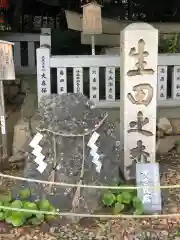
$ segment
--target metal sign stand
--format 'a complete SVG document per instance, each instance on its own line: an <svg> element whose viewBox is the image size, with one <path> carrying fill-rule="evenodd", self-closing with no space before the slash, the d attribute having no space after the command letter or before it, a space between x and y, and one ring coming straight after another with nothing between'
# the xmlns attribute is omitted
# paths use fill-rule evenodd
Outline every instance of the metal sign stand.
<svg viewBox="0 0 180 240"><path fill-rule="evenodd" d="M93 35L91 35L91 43L92 55L95 55L95 36Z"/></svg>

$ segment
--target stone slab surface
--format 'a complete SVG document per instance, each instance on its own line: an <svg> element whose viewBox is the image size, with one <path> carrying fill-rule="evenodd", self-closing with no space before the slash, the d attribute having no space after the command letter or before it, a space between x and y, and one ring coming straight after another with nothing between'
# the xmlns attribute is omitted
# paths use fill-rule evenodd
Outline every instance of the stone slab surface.
<svg viewBox="0 0 180 240"><path fill-rule="evenodd" d="M119 151L117 141L119 141L119 130L108 119L105 112L99 109L95 109L93 103L89 101L86 97L81 94L68 93L60 95L50 95L43 97L40 103L39 108L34 117L39 124L37 126L44 138L39 142L42 149L42 154L46 156L44 160L47 164L47 167L41 175L37 170L37 165L34 161L36 157L31 153L33 149L28 145L27 151L28 155L24 172L24 177L52 181L76 184L82 179L82 184L97 185L109 185L119 181ZM20 187L28 186L32 189L33 199L37 199L45 197L51 201L54 205L62 211L68 211L75 210L78 212L93 212L99 208L99 199L101 191L97 189L86 188L82 188L78 195L76 186L71 188L63 187L50 187L34 183L23 183ZM92 162L93 158L90 153L91 149L87 145L95 128L100 136L95 144L98 147L97 152L100 156L99 161L103 164L100 173L96 171L96 165ZM73 134L76 135L85 133L84 142L84 153L85 157L83 175L81 179L83 156L83 137L79 136L69 137L61 136L61 134L69 135ZM75 196L78 196L78 206L72 208L72 203ZM101 123L100 127L97 126Z"/></svg>

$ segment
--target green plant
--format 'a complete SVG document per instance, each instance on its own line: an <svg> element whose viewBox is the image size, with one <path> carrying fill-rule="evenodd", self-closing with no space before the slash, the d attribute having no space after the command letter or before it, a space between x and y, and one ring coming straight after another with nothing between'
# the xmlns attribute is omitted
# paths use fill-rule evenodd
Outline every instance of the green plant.
<svg viewBox="0 0 180 240"><path fill-rule="evenodd" d="M143 206L141 200L137 197L137 193L136 190L130 189L116 189L114 190L109 190L103 193L102 196L102 202L105 207L113 208L112 209L114 214L116 214L128 212L139 215L143 214Z"/></svg>
<svg viewBox="0 0 180 240"><path fill-rule="evenodd" d="M176 232L176 236L179 237L180 237L180 229L178 228Z"/></svg>
<svg viewBox="0 0 180 240"><path fill-rule="evenodd" d="M48 200L44 199L39 201L33 202L28 200L31 194L30 190L26 188L25 188L19 192L19 199L12 199L10 194L2 196L0 196L0 217L0 221L4 221L14 226L15 227L19 227L26 224L39 225L45 221L47 221L51 220L55 218L55 214L43 214L39 213L39 214L35 213L10 210L8 210L1 208L1 206L9 207L13 208L22 209L27 209L33 211L43 211L56 212L56 209L50 204Z"/></svg>
<svg viewBox="0 0 180 240"><path fill-rule="evenodd" d="M176 147L180 146L180 141L176 141L175 144Z"/></svg>
<svg viewBox="0 0 180 240"><path fill-rule="evenodd" d="M162 53L175 53L179 52L179 34L160 34L159 43L160 43L159 46L159 52Z"/></svg>

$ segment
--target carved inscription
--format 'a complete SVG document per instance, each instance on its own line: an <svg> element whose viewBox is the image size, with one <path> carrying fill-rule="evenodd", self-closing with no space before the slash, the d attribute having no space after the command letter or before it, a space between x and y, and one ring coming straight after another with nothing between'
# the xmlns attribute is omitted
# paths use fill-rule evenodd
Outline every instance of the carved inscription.
<svg viewBox="0 0 180 240"><path fill-rule="evenodd" d="M131 121L129 125L131 129L128 130L128 133L137 132L138 132L146 136L153 136L152 132L143 129L143 126L149 123L149 120L146 116L144 119L143 114L140 110L137 114L137 121Z"/></svg>
<svg viewBox="0 0 180 240"><path fill-rule="evenodd" d="M147 163L149 162L148 159L150 156L150 154L144 150L146 150L146 148L143 144L142 140L138 140L137 143L137 147L130 149L131 160L132 158L135 162L136 160L136 163Z"/></svg>
<svg viewBox="0 0 180 240"><path fill-rule="evenodd" d="M42 70L41 79L41 93L43 94L47 93L47 79L45 71L45 56L42 56L41 61L41 72Z"/></svg>
<svg viewBox="0 0 180 240"><path fill-rule="evenodd" d="M130 101L134 104L139 105L143 105L148 106L152 100L153 96L153 89L151 85L146 83L142 84L139 84L134 86L133 89L134 95L131 94L133 93L128 93L127 96Z"/></svg>
<svg viewBox="0 0 180 240"><path fill-rule="evenodd" d="M145 49L145 41L142 39L141 38L138 42L138 50L134 47L130 49L129 56L131 57L135 57L136 60L137 58L137 63L136 61L135 66L136 70L129 70L127 73L128 76L145 75L143 74L152 75L154 74L154 70L152 69L147 69L145 68L147 64L147 63L144 59L149 56L149 53L143 49Z"/></svg>
<svg viewBox="0 0 180 240"><path fill-rule="evenodd" d="M144 204L148 203L152 203L152 191L151 193L150 188L146 187L148 188L143 188L143 196L142 203ZM148 171L144 170L146 171L140 172L141 176L142 180L143 179L142 183L144 184L142 185L147 185L149 184L149 180Z"/></svg>

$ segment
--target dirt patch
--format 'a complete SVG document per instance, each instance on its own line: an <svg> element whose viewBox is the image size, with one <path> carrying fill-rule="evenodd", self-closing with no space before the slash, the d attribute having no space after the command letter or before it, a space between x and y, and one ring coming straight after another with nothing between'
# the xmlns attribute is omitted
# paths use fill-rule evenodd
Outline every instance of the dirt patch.
<svg viewBox="0 0 180 240"><path fill-rule="evenodd" d="M3 225L4 229L4 233L0 234L0 239L5 240L13 239L26 240L36 239L49 240L71 239L84 240L88 239L127 240L140 239L144 240L149 239L164 239L162 240L180 239L178 230L180 222L180 217L179 217L169 219L165 218L142 219L140 220L134 219L96 219L88 218L81 220L79 224L68 224L63 218L58 218L56 222L43 224L41 227L37 228L31 227L13 228L9 228L7 224ZM180 183L180 155L174 154L170 154L168 155L158 157L160 163L161 175L161 185L172 185ZM180 193L180 189L169 189L163 192L163 213L176 213L180 212L179 207ZM7 179L3 179L0 192L4 193L11 189L17 182ZM19 169L15 166L11 171L6 171L3 173L21 177L24 169ZM2 225L0 225L0 229L2 230ZM136 239L132 237L136 235Z"/></svg>

